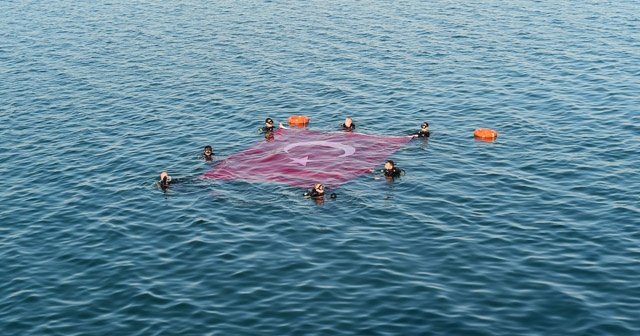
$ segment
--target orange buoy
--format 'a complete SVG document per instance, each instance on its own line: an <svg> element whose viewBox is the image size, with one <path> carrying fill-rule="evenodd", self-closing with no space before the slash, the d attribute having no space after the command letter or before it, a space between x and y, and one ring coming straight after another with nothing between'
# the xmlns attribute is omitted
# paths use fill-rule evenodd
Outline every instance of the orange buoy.
<svg viewBox="0 0 640 336"><path fill-rule="evenodd" d="M493 140L497 138L498 134L495 130L483 128L479 128L481 129L476 129L474 132L474 137L483 140Z"/></svg>
<svg viewBox="0 0 640 336"><path fill-rule="evenodd" d="M309 118L305 116L290 116L288 119L288 123L289 125L298 126L304 126L308 124L309 122Z"/></svg>

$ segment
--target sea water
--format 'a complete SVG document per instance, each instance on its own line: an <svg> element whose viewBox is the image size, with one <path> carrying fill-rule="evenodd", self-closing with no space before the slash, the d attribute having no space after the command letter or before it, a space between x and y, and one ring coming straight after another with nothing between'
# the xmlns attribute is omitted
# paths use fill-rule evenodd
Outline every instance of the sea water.
<svg viewBox="0 0 640 336"><path fill-rule="evenodd" d="M32 1L2 0L0 8L0 335L640 335L640 196L640 108L640 3L636 1L444 1L162 1L158 0ZM332 190L339 196L318 204L302 197L304 190L280 184L195 179L164 192L154 185L163 169L175 177L197 177L212 166L197 158L205 145L212 145L218 161L264 139L256 131L268 116L284 124L290 115L308 116L311 130L332 131L349 115L364 134L402 135L417 131L422 121L430 122L432 134L428 140L414 140L390 157L407 173L392 183L365 175ZM500 136L494 142L474 141L473 130L482 127L495 129Z"/></svg>

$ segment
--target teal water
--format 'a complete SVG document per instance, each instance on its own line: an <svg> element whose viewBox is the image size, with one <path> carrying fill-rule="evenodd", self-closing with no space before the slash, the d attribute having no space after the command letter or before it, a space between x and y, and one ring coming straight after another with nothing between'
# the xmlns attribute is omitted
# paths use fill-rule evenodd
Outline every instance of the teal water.
<svg viewBox="0 0 640 336"><path fill-rule="evenodd" d="M5 1L0 2L0 177L0 335L640 335L640 206L640 108L640 3L636 1L393 1L121 1ZM400 135L417 129L423 120L431 123L432 135L428 141L415 140L391 156L408 174L392 183L364 176L336 188L338 198L319 205L301 196L303 190L278 184L196 180L164 193L153 185L160 171L167 170L174 176L197 176L211 167L196 158L204 145L211 143L220 160L262 139L255 131L268 116L282 123L291 115L309 116L311 130L332 131L349 115L364 134ZM499 131L497 142L474 141L473 129L485 126Z"/></svg>

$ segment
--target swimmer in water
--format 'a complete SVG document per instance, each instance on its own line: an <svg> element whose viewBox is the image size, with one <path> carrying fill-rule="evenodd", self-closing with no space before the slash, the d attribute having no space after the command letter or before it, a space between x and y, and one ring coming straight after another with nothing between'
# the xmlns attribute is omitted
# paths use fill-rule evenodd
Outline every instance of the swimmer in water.
<svg viewBox="0 0 640 336"><path fill-rule="evenodd" d="M394 180L396 178L401 176L404 172L403 170L395 166L395 163L391 160L387 160L385 163L384 168L380 170L381 172L385 177L388 181ZM375 177L376 180L380 178L376 177Z"/></svg>
<svg viewBox="0 0 640 336"><path fill-rule="evenodd" d="M272 134L275 130L274 123L272 118L266 118L265 122L265 126L264 126L259 129L259 133L264 134Z"/></svg>
<svg viewBox="0 0 640 336"><path fill-rule="evenodd" d="M160 180L158 183L161 188L164 189L168 188L172 180L171 175L170 177L166 171L163 171L160 175Z"/></svg>
<svg viewBox="0 0 640 336"><path fill-rule="evenodd" d="M318 197L324 197L325 192L324 187L321 183L316 183L311 191L305 193L304 196L307 197L317 198Z"/></svg>
<svg viewBox="0 0 640 336"><path fill-rule="evenodd" d="M412 134L412 137L415 138L427 138L430 136L429 125L427 122L423 122L421 126L421 129L417 132Z"/></svg>
<svg viewBox="0 0 640 336"><path fill-rule="evenodd" d="M356 127L357 126L353 123L352 118L348 117L344 120L346 121L340 125L342 130L349 132L354 131Z"/></svg>
<svg viewBox="0 0 640 336"><path fill-rule="evenodd" d="M304 193L304 196L307 197L311 198L316 204L317 205L322 205L324 202L325 190L324 186L320 183L316 183L311 191ZM331 198L335 198L338 196L334 193L331 193L330 196Z"/></svg>
<svg viewBox="0 0 640 336"><path fill-rule="evenodd" d="M201 157L203 159L208 162L210 162L213 160L213 156L214 154L210 145L208 145L204 147L204 151Z"/></svg>
<svg viewBox="0 0 640 336"><path fill-rule="evenodd" d="M320 183L315 183L315 184L312 190L304 194L305 197L317 198L324 197L325 193L325 189L323 185ZM336 198L338 196L334 193L331 193L330 197L332 198Z"/></svg>
<svg viewBox="0 0 640 336"><path fill-rule="evenodd" d="M178 188L181 190L189 190L184 187L194 186L197 182L202 180L198 177L180 177L176 178L172 177L164 170L160 175L160 180L155 184L161 188L163 192L167 193L169 189Z"/></svg>

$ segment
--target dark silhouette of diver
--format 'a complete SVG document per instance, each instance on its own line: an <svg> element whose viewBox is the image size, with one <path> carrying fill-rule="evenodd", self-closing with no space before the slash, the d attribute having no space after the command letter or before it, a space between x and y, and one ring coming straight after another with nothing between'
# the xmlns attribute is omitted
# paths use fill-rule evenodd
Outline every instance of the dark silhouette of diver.
<svg viewBox="0 0 640 336"><path fill-rule="evenodd" d="M413 138L417 138L418 137L423 138L427 138L430 136L429 125L427 122L423 122L419 131L411 134Z"/></svg>
<svg viewBox="0 0 640 336"><path fill-rule="evenodd" d="M320 183L315 183L313 188L309 191L305 192L303 196L307 197L316 198L323 198L325 195L325 190L324 186ZM334 193L331 193L330 196L331 198L335 198L338 196Z"/></svg>
<svg viewBox="0 0 640 336"><path fill-rule="evenodd" d="M385 176L386 181L391 181L399 177L405 173L404 170L400 169L401 168L396 167L394 161L388 159L385 163L384 168L379 171ZM380 179L377 177L373 178L376 179Z"/></svg>
<svg viewBox="0 0 640 336"><path fill-rule="evenodd" d="M341 129L345 131L350 132L355 130L356 126L353 122L351 117L347 117L346 119L345 117L345 122L340 125Z"/></svg>
<svg viewBox="0 0 640 336"><path fill-rule="evenodd" d="M264 134L272 134L275 130L273 119L269 118L266 118L265 122L265 126L259 128L259 133Z"/></svg>
<svg viewBox="0 0 640 336"><path fill-rule="evenodd" d="M208 145L204 147L203 155L202 153L201 158L208 162L210 162L213 160L213 156L214 154L210 145Z"/></svg>
<svg viewBox="0 0 640 336"><path fill-rule="evenodd" d="M165 190L170 186L172 179L165 170L160 175L160 179L158 183L159 186L164 190Z"/></svg>

